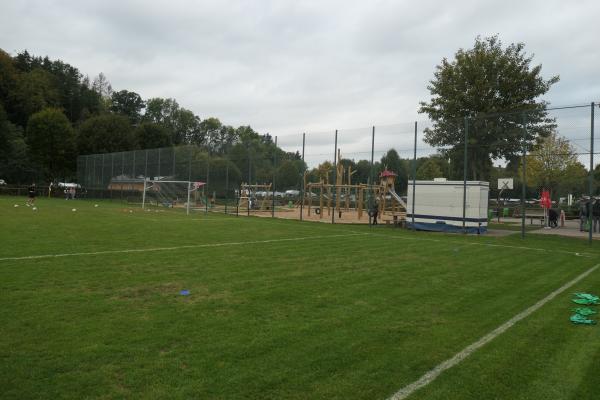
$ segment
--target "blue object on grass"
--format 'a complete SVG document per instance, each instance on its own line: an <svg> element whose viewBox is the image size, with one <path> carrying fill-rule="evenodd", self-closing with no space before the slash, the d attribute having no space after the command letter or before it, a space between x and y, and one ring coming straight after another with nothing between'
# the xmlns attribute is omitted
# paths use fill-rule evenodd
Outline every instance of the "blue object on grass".
<svg viewBox="0 0 600 400"><path fill-rule="evenodd" d="M181 290L180 293L180 295L187 296L190 294L189 290Z"/></svg>

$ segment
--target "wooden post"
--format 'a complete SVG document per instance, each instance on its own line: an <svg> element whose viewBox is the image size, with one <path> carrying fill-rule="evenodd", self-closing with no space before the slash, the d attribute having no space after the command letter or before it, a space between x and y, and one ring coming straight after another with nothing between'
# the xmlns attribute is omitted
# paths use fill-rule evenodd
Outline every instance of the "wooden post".
<svg viewBox="0 0 600 400"><path fill-rule="evenodd" d="M312 215L311 214L312 204L312 183L311 183L307 185L308 191L308 196L309 196L307 201L308 203L308 216Z"/></svg>
<svg viewBox="0 0 600 400"><path fill-rule="evenodd" d="M323 182L321 179L320 188L320 209L319 218L322 219L323 217Z"/></svg>
<svg viewBox="0 0 600 400"><path fill-rule="evenodd" d="M364 189L361 187L360 187L356 190L358 191L357 209L358 215L358 217L359 221L362 217L363 209L363 203Z"/></svg>

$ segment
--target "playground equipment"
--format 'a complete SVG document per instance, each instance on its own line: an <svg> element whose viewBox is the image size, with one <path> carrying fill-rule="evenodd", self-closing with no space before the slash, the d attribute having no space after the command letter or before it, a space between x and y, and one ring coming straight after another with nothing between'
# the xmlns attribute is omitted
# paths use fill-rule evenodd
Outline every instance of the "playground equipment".
<svg viewBox="0 0 600 400"><path fill-rule="evenodd" d="M238 206L240 209L265 211L269 209L270 201L272 194L272 189L271 191L272 184L252 184L242 183L240 187ZM260 198L260 206L257 208L257 202Z"/></svg>
<svg viewBox="0 0 600 400"><path fill-rule="evenodd" d="M394 187L395 179L397 175L386 168L380 175L379 196L379 215L381 215L381 220L386 222L391 220L396 224L400 223L403 224L406 219L406 211L407 207L406 204L396 192Z"/></svg>
<svg viewBox="0 0 600 400"><path fill-rule="evenodd" d="M306 192L302 200L307 207L309 218L313 212L323 219L324 211L327 210L327 216L331 216L332 212L337 213L338 218L343 218L343 213L355 212L355 217L360 221L372 202L377 202L380 219L387 222L402 223L406 220L406 204L396 192L394 186L396 174L386 169L380 175L380 182L377 186L362 183L352 184L352 176L356 173L349 165L346 169L339 160L335 168L336 179L334 184L329 182L329 171L325 171L324 175L319 182L307 182L307 172L304 177ZM318 203L313 208L313 201L318 196ZM340 150L338 150L338 160L342 159Z"/></svg>

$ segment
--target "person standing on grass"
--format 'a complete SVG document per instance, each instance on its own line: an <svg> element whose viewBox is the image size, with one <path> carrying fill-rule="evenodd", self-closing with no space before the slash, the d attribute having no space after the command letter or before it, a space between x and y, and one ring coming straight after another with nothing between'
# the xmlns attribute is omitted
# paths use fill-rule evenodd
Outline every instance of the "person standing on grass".
<svg viewBox="0 0 600 400"><path fill-rule="evenodd" d="M593 218L593 233L598 232L599 229L600 231L600 198L597 198L593 204L592 212Z"/></svg>
<svg viewBox="0 0 600 400"><path fill-rule="evenodd" d="M378 204L376 200L374 201L373 202L370 211L370 213L372 217L372 225L376 225L378 224L377 220L378 214Z"/></svg>
<svg viewBox="0 0 600 400"><path fill-rule="evenodd" d="M35 183L32 183L31 186L28 187L28 199L26 204L27 206L31 206L34 204L36 196L36 187Z"/></svg>

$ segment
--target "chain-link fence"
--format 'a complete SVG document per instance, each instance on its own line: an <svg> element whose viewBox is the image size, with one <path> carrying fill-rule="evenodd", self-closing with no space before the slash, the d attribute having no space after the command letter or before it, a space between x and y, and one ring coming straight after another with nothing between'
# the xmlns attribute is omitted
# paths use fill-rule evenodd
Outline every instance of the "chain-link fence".
<svg viewBox="0 0 600 400"><path fill-rule="evenodd" d="M303 133L298 135L245 137L228 146L186 146L84 156L78 158L78 179L84 196L115 199L136 203L141 202L144 179L199 182L192 209L209 212L343 223L384 224L404 225L410 228L478 232L499 228L525 231L536 226L572 228L574 232L587 231L591 236L594 226L594 204L600 173L594 160L594 149L598 149L593 130L597 113L593 104L580 106L522 110L382 126Z"/></svg>

